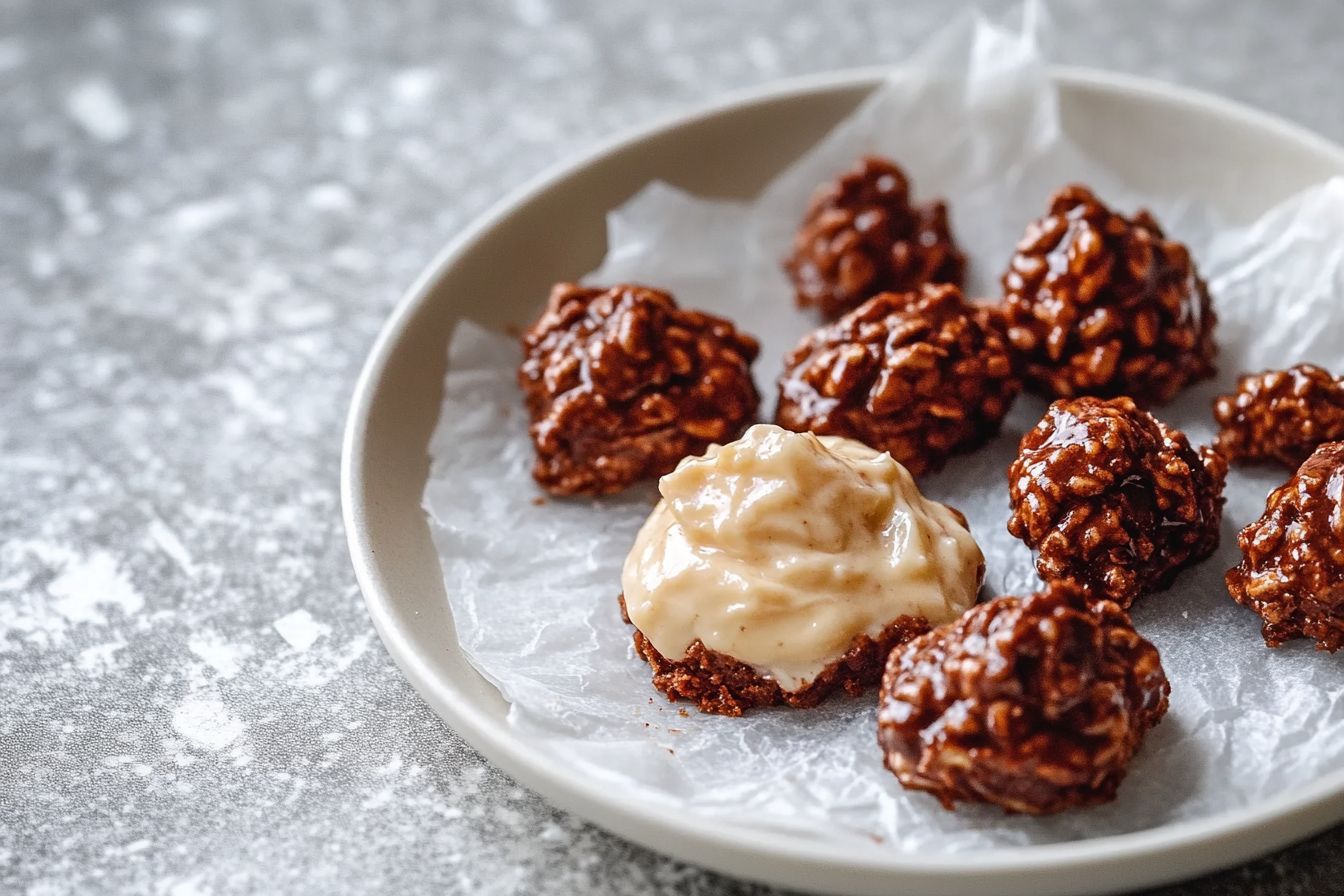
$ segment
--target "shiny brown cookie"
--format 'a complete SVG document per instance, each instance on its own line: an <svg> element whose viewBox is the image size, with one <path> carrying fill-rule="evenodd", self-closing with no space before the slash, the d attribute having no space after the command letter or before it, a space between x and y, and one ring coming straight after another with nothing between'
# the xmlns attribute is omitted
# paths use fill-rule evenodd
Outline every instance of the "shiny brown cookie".
<svg viewBox="0 0 1344 896"><path fill-rule="evenodd" d="M793 283L799 307L817 307L826 319L838 317L880 292L908 292L928 283L962 284L966 261L952 238L945 204L939 200L917 205L910 203L910 185L903 171L887 158L863 157L852 170L819 189L812 199L796 237L794 250L783 263Z"/></svg>
<svg viewBox="0 0 1344 896"><path fill-rule="evenodd" d="M1029 390L1053 399L1089 395L1104 397L1129 396L1143 406L1171 400L1186 385L1213 375L1216 350L1213 335L1216 319L1208 292L1184 244L1168 239L1147 210L1128 218L1106 207L1088 188L1074 184L1055 193L1046 216L1029 225L1002 279L1004 294L1000 315Z"/></svg>
<svg viewBox="0 0 1344 896"><path fill-rule="evenodd" d="M1276 462L1295 470L1323 443L1344 439L1344 381L1315 365L1301 364L1283 371L1269 371L1240 377L1236 393L1217 398L1214 403L1214 417L1221 427L1214 446L1230 463Z"/></svg>
<svg viewBox="0 0 1344 896"><path fill-rule="evenodd" d="M786 356L775 422L784 428L853 438L889 454L916 476L939 469L950 454L978 447L998 432L1002 420L1021 388L999 331L986 327L955 285L927 285L912 293L881 293L835 322L810 333Z"/></svg>
<svg viewBox="0 0 1344 896"><path fill-rule="evenodd" d="M1263 617L1262 633L1268 647L1277 647L1294 638L1314 639L1318 649L1334 652L1344 643L1344 442L1330 442L1316 449L1287 483L1270 493L1264 514L1241 531L1238 539L1243 555L1241 563L1226 574L1227 587L1233 598Z"/></svg>
<svg viewBox="0 0 1344 896"><path fill-rule="evenodd" d="M1013 813L1043 814L1112 800L1144 735L1166 712L1170 689L1157 650L1134 630L1127 615L1112 601L1089 604L1083 590L1069 583L1054 583L1046 591L1023 598L1004 596L969 609L961 618L895 649L888 660L879 701L878 737L886 765L906 788L932 793L950 811L958 801L994 803Z"/></svg>
<svg viewBox="0 0 1344 896"><path fill-rule="evenodd" d="M663 290L625 284L603 289L564 283L554 286L542 317L521 336L525 358L517 374L531 419L530 431L538 455L532 475L543 488L555 495L598 494L620 490L641 479L668 473L685 456L702 453L709 444L734 439L751 422L760 401L749 368L760 349L755 339L739 332L729 320L679 308L671 295Z"/></svg>
<svg viewBox="0 0 1344 896"><path fill-rule="evenodd" d="M1168 586L1180 569L1209 555L1218 545L1227 463L1212 449L1193 450L1183 433L1166 426L1125 397L1108 400L1088 397L1053 402L1042 421L1022 438L1019 454L1008 470L1011 511L1007 529L1037 552L1036 570L1045 581L1074 579L1097 599L1109 599L1126 609L1136 597Z"/></svg>

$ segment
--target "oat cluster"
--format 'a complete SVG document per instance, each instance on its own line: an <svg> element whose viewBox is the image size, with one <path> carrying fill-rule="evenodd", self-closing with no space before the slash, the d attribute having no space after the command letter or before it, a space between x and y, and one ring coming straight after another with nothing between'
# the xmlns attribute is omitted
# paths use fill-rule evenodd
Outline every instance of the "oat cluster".
<svg viewBox="0 0 1344 896"><path fill-rule="evenodd" d="M1112 601L1088 603L1083 590L1069 583L1055 583L1044 592L1025 597L1001 597L968 610L961 618L893 650L886 666L879 703L878 736L886 765L907 788L929 792L951 810L957 801L994 803L1013 813L1043 814L1112 800L1146 731L1161 720L1168 706L1169 685L1156 648L1134 630L1127 615Z"/></svg>
<svg viewBox="0 0 1344 896"><path fill-rule="evenodd" d="M994 435L1021 387L1000 333L983 325L979 316L954 285L927 285L912 293L881 293L835 322L810 333L786 356L775 423L789 429L854 438L890 455L917 476L940 468L951 453L973 449Z"/></svg>
<svg viewBox="0 0 1344 896"><path fill-rule="evenodd" d="M1019 453L1008 471L1011 513L1008 530L1037 552L1037 571L1045 581L1073 579L1098 599L1109 599L1126 609L1136 597L1168 586L1180 569L1209 555L1218 545L1227 465L1220 455L1208 448L1192 449L1184 434L1165 425L1124 397L1108 400L1088 397L1053 402L1042 421L1022 438Z"/></svg>
<svg viewBox="0 0 1344 896"><path fill-rule="evenodd" d="M794 285L799 306L818 308L826 319L838 317L880 292L910 292L927 283L962 284L966 263L950 232L946 204L939 200L917 205L910 202L910 183L901 169L890 160L872 156L862 158L852 170L820 188L812 199L796 236L794 250L784 263Z"/></svg>
<svg viewBox="0 0 1344 896"><path fill-rule="evenodd" d="M1301 364L1284 371L1270 371L1240 377L1235 394L1217 398L1214 403L1214 416L1221 428L1214 447L1230 462L1276 462L1294 470L1323 443L1344 439L1344 381L1315 365Z"/></svg>
<svg viewBox="0 0 1344 896"><path fill-rule="evenodd" d="M1317 448L1285 484L1270 494L1264 514L1241 531L1238 539L1243 555L1241 563L1226 575L1227 586L1234 599L1263 617L1262 634L1268 646L1276 647L1293 638L1314 639L1318 649L1334 652L1344 643L1344 442L1331 442Z"/></svg>
<svg viewBox="0 0 1344 896"><path fill-rule="evenodd" d="M1216 321L1208 292L1183 244L1168 239L1147 210L1128 218L1106 207L1085 187L1073 184L1053 195L1047 215L1029 225L1002 279L1004 298L999 311L1008 339L1020 361L1028 389L1051 398L1128 396L1144 406L1168 402L1186 385L1213 375L1216 349L1212 335Z"/></svg>
<svg viewBox="0 0 1344 896"><path fill-rule="evenodd" d="M541 318L521 336L525 359L517 374L531 419L530 431L538 454L532 475L543 488L556 495L599 494L620 490L638 480L670 472L683 457L702 453L709 444L733 440L752 422L760 400L749 370L759 351L758 343L724 318L679 308L669 292L641 286L619 285L603 290L564 282L554 287Z"/></svg>
<svg viewBox="0 0 1344 896"><path fill-rule="evenodd" d="M696 706L701 712L736 717L755 707L786 705L798 708L811 708L838 691L855 698L881 681L886 659L893 649L930 630L930 624L926 618L904 615L890 622L875 637L859 634L842 655L823 669L814 679L796 691L785 691L775 679L761 674L753 666L708 648L698 638L689 645L683 658L676 660L666 658L639 629L634 629L633 638L638 656L649 664L653 672L652 684L672 702L684 701ZM622 594L619 598L623 620L631 624Z"/></svg>

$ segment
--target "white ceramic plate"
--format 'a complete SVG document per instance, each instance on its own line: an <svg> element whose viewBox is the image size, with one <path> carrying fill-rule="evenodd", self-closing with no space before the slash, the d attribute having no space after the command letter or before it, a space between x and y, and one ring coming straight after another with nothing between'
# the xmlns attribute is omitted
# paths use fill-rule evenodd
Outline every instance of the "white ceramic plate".
<svg viewBox="0 0 1344 896"><path fill-rule="evenodd" d="M450 331L464 317L495 327L532 320L552 282L576 279L599 264L605 249L604 215L654 178L710 197L749 198L856 106L884 73L863 70L780 82L624 136L534 180L501 202L441 252L404 297L379 336L357 385L345 433L341 482L344 514L353 561L372 619L388 650L429 705L490 761L564 808L643 845L726 873L793 888L855 894L949 893L1099 893L1155 885L1246 860L1344 820L1344 771L1241 810L1137 833L1056 845L955 854L909 855L858 842L817 842L786 833L751 830L634 801L555 762L550 754L516 738L506 723L507 703L467 662L459 649L436 557L420 502L428 471L427 444L439 412ZM1063 123L1071 138L1142 191L1203 199L1233 222L1248 221L1299 189L1344 172L1344 150L1296 126L1218 98L1154 82L1083 69L1056 69Z"/></svg>

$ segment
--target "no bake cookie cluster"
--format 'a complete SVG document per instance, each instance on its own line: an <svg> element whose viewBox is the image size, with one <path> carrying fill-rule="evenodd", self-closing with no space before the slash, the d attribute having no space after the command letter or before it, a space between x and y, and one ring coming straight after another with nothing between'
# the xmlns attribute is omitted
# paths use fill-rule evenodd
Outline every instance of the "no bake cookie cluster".
<svg viewBox="0 0 1344 896"><path fill-rule="evenodd" d="M905 173L890 160L871 156L861 159L853 169L817 190L797 233L793 252L785 261L785 267L793 282L799 307L816 307L826 319L839 317L880 292L915 292L926 283L962 285L966 260L951 235L946 204L938 200L912 205L910 185Z"/></svg>
<svg viewBox="0 0 1344 896"><path fill-rule="evenodd" d="M888 661L878 710L878 736L886 765L906 787L931 793L949 810L957 801L990 802L1011 812L1042 814L1112 800L1143 735L1165 715L1170 688L1156 648L1134 630L1127 615L1113 602L1091 603L1081 588L1057 582L1028 597L1001 597L974 607L956 620L893 650Z"/></svg>
<svg viewBox="0 0 1344 896"><path fill-rule="evenodd" d="M1113 600L1125 609L1139 596L1167 586L1183 566L1207 557L1218 545L1227 463L1212 449L1193 450L1184 434L1165 425L1127 398L1103 399L1086 397L1053 402L1043 420L1022 438L1019 454L1008 470L1011 514L1007 528L1037 553L1037 571L1045 581L1072 580L1086 587L1095 598Z"/></svg>
<svg viewBox="0 0 1344 896"><path fill-rule="evenodd" d="M1302 364L1285 370L1268 371L1239 378L1236 394L1219 397L1214 404L1214 418L1221 428L1213 446L1231 463L1277 462L1291 469L1298 467L1323 443L1344 439L1344 382L1316 365Z"/></svg>
<svg viewBox="0 0 1344 896"><path fill-rule="evenodd" d="M870 155L814 194L783 264L799 305L826 321L786 354L777 384L776 434L752 427L760 400L750 372L759 344L722 317L679 308L670 294L647 286L556 286L542 316L522 337L526 358L519 372L537 451L535 479L554 495L601 494L694 465L713 465L755 438L762 452L841 452L824 462L854 477L844 498L817 498L825 479L793 484L804 497L785 499L789 478L740 471L702 490L699 510L676 494L659 505L628 562L621 614L635 624L635 648L668 698L731 717L764 705L810 707L837 690L856 696L882 675L878 735L886 765L907 788L928 791L950 809L959 801L989 802L1010 812L1045 813L1111 800L1145 734L1166 713L1169 686L1156 648L1135 630L1125 610L1213 552L1219 543L1228 463L1277 462L1296 472L1270 496L1264 516L1241 531L1242 563L1226 575L1231 595L1263 617L1264 638L1271 647L1301 636L1332 652L1344 642L1344 430L1344 382L1311 364L1248 376L1213 405L1220 432L1213 447L1198 447L1153 414L1189 385L1215 375L1217 316L1190 253L1145 210L1126 217L1077 184L1053 194L1044 216L1028 225L1001 278L1002 295L971 301L960 290L967 269L941 199L913 202L911 182L894 162ZM763 560L761 592L771 625L788 602L815 613L814 592L844 588L846 547L826 547L827 540L891 509L865 490L878 481L874 457L897 462L914 504L941 520L931 529L969 539L964 515L920 498L912 483L992 439L1023 389L1054 399L1041 422L1024 435L1008 471L1009 531L1032 549L1043 590L971 606L985 567L959 569L971 596L944 617L894 610L844 635L842 644L795 675L724 648L709 635L649 636L658 614L650 556L672 578L691 568L692 539L671 517L699 513L725 539L738 514L758 514L745 543L779 543L791 514L815 530L797 529L823 559L789 602L774 593L770 570L805 567L802 557ZM704 547L747 563L742 547ZM759 648L742 625L741 654ZM706 595L697 579L677 593ZM645 552L640 574L628 577L638 551ZM920 570L948 563L931 553ZM635 584L641 605L627 604Z"/></svg>
<svg viewBox="0 0 1344 896"><path fill-rule="evenodd" d="M604 289L564 283L554 286L540 319L522 335L525 359L517 374L532 421L530 431L538 454L533 476L544 489L556 495L599 494L618 491L637 481L670 472L683 457L702 452L708 445L734 438L751 422L760 400L749 369L759 352L758 343L724 318L679 308L669 292L637 285L619 285Z"/></svg>
<svg viewBox="0 0 1344 896"><path fill-rule="evenodd" d="M1086 187L1071 185L1053 195L1047 215L1029 225L1003 277L1002 321L1008 340L1018 354L1028 389L1050 398L1127 396L1143 406L1168 402L1186 385L1213 375L1216 349L1213 336L1216 319L1208 292L1184 244L1168 239L1147 210L1128 218L1106 207Z"/></svg>
<svg viewBox="0 0 1344 896"><path fill-rule="evenodd" d="M913 293L880 293L837 321L808 335L784 358L784 372L780 379L776 423L789 429L850 437L887 452L917 476L939 469L951 453L977 448L995 434L1021 387L1000 333L984 326L957 287L925 285Z"/></svg>

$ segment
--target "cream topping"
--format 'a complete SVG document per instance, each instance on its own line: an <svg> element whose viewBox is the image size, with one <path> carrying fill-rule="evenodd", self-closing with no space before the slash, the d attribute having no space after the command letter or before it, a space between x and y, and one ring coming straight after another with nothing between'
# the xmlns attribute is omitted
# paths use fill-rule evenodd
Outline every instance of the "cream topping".
<svg viewBox="0 0 1344 896"><path fill-rule="evenodd" d="M904 466L852 439L793 432L765 423L751 427L739 441L711 447L704 456L687 458L658 484L663 498L642 528L624 566L622 580L628 616L662 655L680 660L697 637L709 649L747 663L791 692L802 689L864 633L873 638L901 615L923 616L935 625L950 621L974 604L983 568L983 554L957 515L944 505L923 498Z"/></svg>

